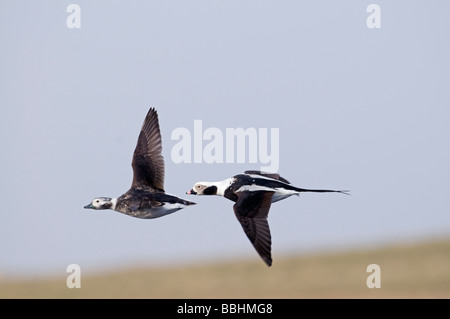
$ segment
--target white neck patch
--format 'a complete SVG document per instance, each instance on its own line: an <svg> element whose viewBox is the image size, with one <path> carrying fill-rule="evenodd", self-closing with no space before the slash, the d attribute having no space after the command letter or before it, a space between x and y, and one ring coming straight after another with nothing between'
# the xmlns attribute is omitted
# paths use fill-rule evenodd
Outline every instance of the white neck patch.
<svg viewBox="0 0 450 319"><path fill-rule="evenodd" d="M117 202L117 198L112 198L111 201L112 205L111 209L114 210L115 210Z"/></svg>
<svg viewBox="0 0 450 319"><path fill-rule="evenodd" d="M224 193L226 189L230 187L234 180L234 178L229 178L219 182L213 184L217 187L217 195L224 196Z"/></svg>

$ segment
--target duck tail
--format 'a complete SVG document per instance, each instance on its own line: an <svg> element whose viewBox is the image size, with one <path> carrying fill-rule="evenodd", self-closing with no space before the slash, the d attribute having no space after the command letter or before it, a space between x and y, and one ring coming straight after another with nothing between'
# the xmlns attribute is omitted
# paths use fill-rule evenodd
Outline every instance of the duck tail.
<svg viewBox="0 0 450 319"><path fill-rule="evenodd" d="M317 189L307 189L299 188L295 187L295 190L299 192L312 192L325 193L330 192L341 193L346 195L350 195L350 191L348 190L335 190Z"/></svg>
<svg viewBox="0 0 450 319"><path fill-rule="evenodd" d="M182 204L186 205L187 206L196 205L196 203L195 202L187 201L188 200L183 200Z"/></svg>

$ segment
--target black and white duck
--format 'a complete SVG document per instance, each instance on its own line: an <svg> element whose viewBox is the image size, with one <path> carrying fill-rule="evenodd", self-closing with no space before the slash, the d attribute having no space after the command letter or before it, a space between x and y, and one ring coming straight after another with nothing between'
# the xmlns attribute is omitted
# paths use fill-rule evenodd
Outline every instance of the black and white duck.
<svg viewBox="0 0 450 319"><path fill-rule="evenodd" d="M234 202L234 212L244 231L258 253L263 260L268 266L272 266L271 245L271 235L267 217L272 203L285 199L293 195L298 195L303 192L332 192L348 194L348 191L329 190L317 189L305 189L296 187L292 185L285 179L278 174L255 171L245 171L244 174L236 175L219 182L198 182L186 193L193 195L217 195L222 196Z"/></svg>
<svg viewBox="0 0 450 319"><path fill-rule="evenodd" d="M164 178L165 172L164 159L162 155L162 142L157 112L154 108L150 108L142 126L132 160L133 175L133 179L131 187L126 193L117 198L101 197L94 198L90 204L83 208L100 210L109 209L134 217L139 218L148 219L161 217L175 212L195 203L165 193L164 186Z"/></svg>

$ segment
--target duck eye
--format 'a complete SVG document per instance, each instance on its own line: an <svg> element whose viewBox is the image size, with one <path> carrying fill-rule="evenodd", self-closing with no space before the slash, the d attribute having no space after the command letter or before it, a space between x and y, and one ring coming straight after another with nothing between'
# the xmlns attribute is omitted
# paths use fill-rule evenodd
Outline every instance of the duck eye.
<svg viewBox="0 0 450 319"><path fill-rule="evenodd" d="M99 203L99 200L98 199L94 202Z"/></svg>

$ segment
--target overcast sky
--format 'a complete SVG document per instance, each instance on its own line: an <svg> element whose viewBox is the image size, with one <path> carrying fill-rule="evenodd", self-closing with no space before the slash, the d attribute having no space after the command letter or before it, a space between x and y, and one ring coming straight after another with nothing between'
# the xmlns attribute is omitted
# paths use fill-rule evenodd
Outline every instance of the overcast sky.
<svg viewBox="0 0 450 319"><path fill-rule="evenodd" d="M133 1L2 1L0 5L0 95L1 169L0 276L52 274L65 276L67 265L76 263L86 272L138 264L174 264L210 260L260 259L235 218L230 200L217 197L191 197L185 193L197 181L219 181L249 169L265 166L260 157L252 164L247 156L245 163L180 163L170 154L179 141L170 138L182 128L191 133L194 144L195 124L201 122L201 132L222 132L225 158L226 129L254 128L260 141L260 129L278 130L278 144L263 144L270 150L278 150L278 172L294 185L304 188L350 189L352 195L330 194L306 194L273 204L268 217L272 233L274 268L278 259L287 254L380 245L445 236L450 233L449 185L450 179L450 40L449 1L379 1L381 28L367 27L369 1ZM132 179L131 160L139 131L149 107L158 109L166 168L165 191L199 204L155 220L141 220L111 211L86 210L82 207L98 196L118 197L129 189ZM80 5L80 28L69 28L67 7L72 3ZM201 150L210 142L197 137Z"/></svg>

